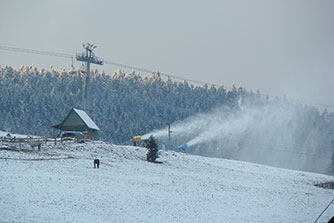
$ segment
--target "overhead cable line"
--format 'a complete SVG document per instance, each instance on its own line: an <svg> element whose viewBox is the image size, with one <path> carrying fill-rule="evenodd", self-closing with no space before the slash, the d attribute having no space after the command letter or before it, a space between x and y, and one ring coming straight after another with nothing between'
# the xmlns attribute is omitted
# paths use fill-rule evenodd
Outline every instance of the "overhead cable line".
<svg viewBox="0 0 334 223"><path fill-rule="evenodd" d="M0 45L0 50L15 51L15 52L28 53L42 55L59 57L68 58L73 58L76 56L75 55L63 53L60 53L48 51L35 50L22 48L13 47L3 46ZM105 64L112 65L135 70L145 73L150 74L154 73L154 71L147 69L134 66L132 66L120 63L109 61L104 61ZM217 84L209 83L190 79L186 79L176 75L168 74L160 72L159 73L160 75L180 80L184 80L190 82L200 84L205 84L214 86L218 86ZM224 88L226 88L225 85Z"/></svg>
<svg viewBox="0 0 334 223"><path fill-rule="evenodd" d="M131 66L125 64L108 61L104 61L106 65L107 64L117 66L119 66L125 68L131 69L139 71L146 73L153 73L155 72L147 69ZM217 84L215 84L199 81L183 78L179 76L165 73L158 71L160 75L167 77L170 77L175 79L188 81L189 82L201 84L205 84L210 85L217 86ZM225 86L224 87L225 89Z"/></svg>
<svg viewBox="0 0 334 223"><path fill-rule="evenodd" d="M71 58L75 57L75 55L63 53L60 53L48 51L34 50L30 49L18 48L14 47L0 46L0 48L1 50L14 51L18 52L27 53L43 55L59 57L67 58Z"/></svg>
<svg viewBox="0 0 334 223"><path fill-rule="evenodd" d="M75 55L63 53L60 53L48 51L35 50L22 48L10 47L4 46L0 46L0 50L14 51L18 52L35 54L51 56L67 58L73 58L76 56ZM107 64L121 67L129 69L132 69L146 73L154 73L154 71L138 67L128 65L120 63L109 61L104 61L105 64ZM208 83L205 82L188 79L183 78L178 76L159 72L162 76L170 77L175 79L184 80L195 83L202 84L208 84L216 86L216 84Z"/></svg>
<svg viewBox="0 0 334 223"><path fill-rule="evenodd" d="M75 58L75 55L71 54L62 53L47 51L35 50L22 48L3 46L0 45L0 50L14 51L18 52L36 54L42 55L59 57L68 58ZM176 79L180 80L184 80L188 82L193 83L208 85L211 85L215 87L221 86L226 89L233 89L230 87L228 87L224 85L220 85L206 82L189 79L188 79L175 75L159 72L162 76L170 77ZM154 73L154 71L147 69L129 65L124 64L110 61L104 61L105 64L112 65L135 70L140 71L144 73L150 74ZM303 101L290 99L291 101L295 101L306 105L309 105L321 107L330 107L334 108L334 105L333 105L318 103L307 102ZM273 98L277 97L281 98L280 96L276 96L268 94L265 94L261 93L261 95L266 96L268 96Z"/></svg>

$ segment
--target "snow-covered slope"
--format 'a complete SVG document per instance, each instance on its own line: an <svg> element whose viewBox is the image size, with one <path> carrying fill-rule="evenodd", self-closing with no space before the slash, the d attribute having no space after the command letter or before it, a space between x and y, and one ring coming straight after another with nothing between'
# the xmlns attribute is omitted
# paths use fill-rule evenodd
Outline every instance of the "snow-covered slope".
<svg viewBox="0 0 334 223"><path fill-rule="evenodd" d="M332 177L323 175L275 168L242 162L196 156L168 151L162 151L161 158L162 164L145 162L145 148L127 146L118 146L101 142L90 142L82 144L43 145L42 151L16 151L0 150L0 222L139 222L276 222L313 222L334 197L334 191L314 186L314 183L330 181ZM332 205L318 222L327 222L334 214L334 208ZM93 158L98 158L102 161L99 169L93 169Z"/></svg>

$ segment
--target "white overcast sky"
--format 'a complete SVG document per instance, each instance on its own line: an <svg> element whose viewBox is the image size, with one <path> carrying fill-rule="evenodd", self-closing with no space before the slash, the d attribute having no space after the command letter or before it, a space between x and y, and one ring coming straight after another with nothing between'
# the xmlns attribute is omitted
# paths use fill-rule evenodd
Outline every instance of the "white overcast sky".
<svg viewBox="0 0 334 223"><path fill-rule="evenodd" d="M165 1L151 0L129 1L96 0L92 1L84 0L30 1L0 0L0 45L14 47L59 52L72 54L83 51L82 44L88 42L97 45L96 55L107 60L181 76L185 78L212 83L229 87L234 83L254 91L258 87L262 93L296 99L308 102L334 105L334 1L330 0L212 0L194 1L171 0ZM10 65L16 67L34 64L39 68L59 67L70 69L71 63L70 59L34 55L0 50L0 66ZM104 65L105 72L112 74L119 67ZM75 66L79 67L80 63L75 62Z"/></svg>

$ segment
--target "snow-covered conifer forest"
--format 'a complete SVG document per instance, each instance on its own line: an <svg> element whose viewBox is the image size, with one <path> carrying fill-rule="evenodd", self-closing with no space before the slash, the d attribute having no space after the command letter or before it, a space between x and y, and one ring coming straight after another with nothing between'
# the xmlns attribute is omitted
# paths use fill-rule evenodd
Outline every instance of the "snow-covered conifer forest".
<svg viewBox="0 0 334 223"><path fill-rule="evenodd" d="M193 142L194 146L188 152L200 155L252 161L252 155L257 158L261 156L283 159L285 158L274 153L265 151L270 147L283 153L287 150L305 158L307 166L311 162L326 163L321 168L293 167L291 168L326 173L331 170L329 160L333 153L333 149L331 141L334 131L334 114L326 111L320 111L315 107L286 99L266 96L257 91L247 90L243 87L232 86L231 88L208 86L195 86L185 81L175 81L161 77L158 72L149 77L143 76L134 72L126 73L118 71L113 74L106 74L102 71L93 70L91 74L91 82L89 90L90 100L90 108L88 113L101 129L100 136L102 140L120 144L128 143L131 137L166 128L166 123L176 123L174 126L189 122L193 117L198 117L219 114L210 121L201 124L206 128L224 129L213 134L210 131L203 135L185 129L178 137L176 129L173 133L173 148L183 143ZM47 69L38 69L33 66L23 66L18 69L7 66L0 68L0 122L1 130L16 133L44 136L50 136L54 133L50 126L61 122L71 108L81 108L82 100L82 88L84 84L84 75L78 71L74 72L69 72L62 69L56 70L51 67ZM200 147L196 147L195 142L199 142L201 138L210 139L202 143ZM222 125L214 126L217 122L217 116ZM285 155L292 157L291 152ZM314 160L317 156L321 158Z"/></svg>

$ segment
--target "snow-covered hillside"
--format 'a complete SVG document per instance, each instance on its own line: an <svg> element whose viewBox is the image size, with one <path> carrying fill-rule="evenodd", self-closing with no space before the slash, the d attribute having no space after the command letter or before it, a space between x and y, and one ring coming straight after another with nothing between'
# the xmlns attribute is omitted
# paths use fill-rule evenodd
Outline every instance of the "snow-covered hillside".
<svg viewBox="0 0 334 223"><path fill-rule="evenodd" d="M313 222L334 197L334 190L326 189L314 186L315 183L333 180L331 176L282 169L236 161L196 156L168 151L162 151L161 158L162 164L145 162L146 149L132 146L118 146L102 142L89 142L81 144L70 143L59 145L42 145L42 151L31 151L28 147L22 151L0 150L0 222L138 222L278 222ZM331 206L321 218L319 222L327 222L334 214L334 206ZM99 169L93 167L93 158L98 158L102 161Z"/></svg>

